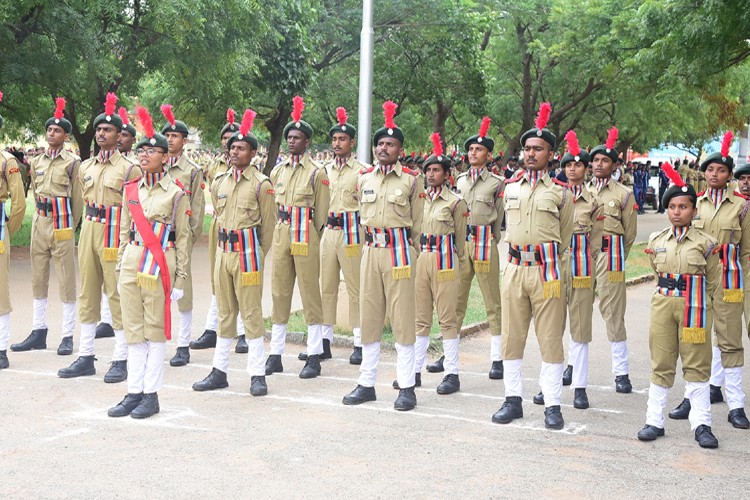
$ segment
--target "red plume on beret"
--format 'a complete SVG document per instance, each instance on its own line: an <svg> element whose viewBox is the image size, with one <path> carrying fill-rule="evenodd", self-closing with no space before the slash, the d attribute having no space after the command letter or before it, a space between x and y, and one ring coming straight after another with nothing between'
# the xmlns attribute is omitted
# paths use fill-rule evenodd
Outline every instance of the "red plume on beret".
<svg viewBox="0 0 750 500"><path fill-rule="evenodd" d="M111 116L115 113L115 109L118 98L113 92L108 92L106 96L104 114L107 116Z"/></svg>
<svg viewBox="0 0 750 500"><path fill-rule="evenodd" d="M396 110L399 106L394 102L390 100L383 103L384 116L385 120L385 128L391 128L389 129L398 128L394 121Z"/></svg>
<svg viewBox="0 0 750 500"><path fill-rule="evenodd" d="M235 122L236 117L236 113L234 109L228 107L226 115L228 125L229 124L234 124Z"/></svg>
<svg viewBox="0 0 750 500"><path fill-rule="evenodd" d="M414 159L415 159L416 155L416 154L413 150L411 153L411 158Z"/></svg>
<svg viewBox="0 0 750 500"><path fill-rule="evenodd" d="M256 116L256 112L251 109L246 109L243 114L242 121L240 126L239 133L241 136L245 136L249 134L252 129L254 124L254 120Z"/></svg>
<svg viewBox="0 0 750 500"><path fill-rule="evenodd" d="M478 134L478 136L483 138L487 135L491 123L491 119L488 116L484 116L482 120Z"/></svg>
<svg viewBox="0 0 750 500"><path fill-rule="evenodd" d="M342 126L346 124L348 119L348 115L346 109L343 107L337 107L336 111L337 115L337 119L338 123Z"/></svg>
<svg viewBox="0 0 750 500"><path fill-rule="evenodd" d="M3 93L1 90L0 92L0 102L2 102L3 97Z"/></svg>
<svg viewBox="0 0 750 500"><path fill-rule="evenodd" d="M565 140L568 142L569 152L575 157L580 155L580 146L578 140L577 135L574 130L569 130L565 136Z"/></svg>
<svg viewBox="0 0 750 500"><path fill-rule="evenodd" d="M64 116L64 110L66 105L66 101L64 97L59 97L55 99L55 103L56 107L54 114L54 118L59 120L63 118Z"/></svg>
<svg viewBox="0 0 750 500"><path fill-rule="evenodd" d="M673 167L669 162L664 162L661 164L661 168L665 173L671 182L673 184L679 187L685 187L685 182L679 174Z"/></svg>
<svg viewBox="0 0 750 500"><path fill-rule="evenodd" d="M605 146L607 150L613 149L618 138L619 132L617 128L613 126L613 127L608 130L608 134Z"/></svg>
<svg viewBox="0 0 750 500"><path fill-rule="evenodd" d="M722 140L721 149L721 156L724 158L728 157L731 145L734 139L734 135L732 131L727 131L724 135Z"/></svg>
<svg viewBox="0 0 750 500"><path fill-rule="evenodd" d="M139 106L136 109L136 113L142 126L144 130L144 134L150 139L154 137L155 134L153 126L153 120L148 110L145 107Z"/></svg>
<svg viewBox="0 0 750 500"><path fill-rule="evenodd" d="M123 126L126 126L130 124L130 123L127 111L125 107L121 107L118 109L118 113L123 122Z"/></svg>
<svg viewBox="0 0 750 500"><path fill-rule="evenodd" d="M540 105L538 114L535 123L536 129L542 129L546 127L548 123L552 110L551 104L549 102L545 102Z"/></svg>
<svg viewBox="0 0 750 500"><path fill-rule="evenodd" d="M433 145L433 149L432 154L438 157L443 155L444 150L440 136L439 132L433 132L430 137Z"/></svg>
<svg viewBox="0 0 750 500"><path fill-rule="evenodd" d="M302 119L302 115L305 107L304 99L300 96L295 96L293 99L293 109L291 115L293 122L298 122Z"/></svg>
<svg viewBox="0 0 750 500"><path fill-rule="evenodd" d="M175 126L176 122L173 112L173 106L170 104L163 104L160 108L162 113L167 120L171 126Z"/></svg>

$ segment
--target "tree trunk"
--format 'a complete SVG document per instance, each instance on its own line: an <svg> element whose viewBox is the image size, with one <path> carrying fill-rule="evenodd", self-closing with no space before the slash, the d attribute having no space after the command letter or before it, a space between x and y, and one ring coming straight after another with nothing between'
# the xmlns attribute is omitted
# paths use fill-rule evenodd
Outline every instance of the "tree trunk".
<svg viewBox="0 0 750 500"><path fill-rule="evenodd" d="M91 156L90 152L95 134L95 130L89 125L82 133L74 123L72 130L72 134L75 140L78 145L81 161L84 161Z"/></svg>
<svg viewBox="0 0 750 500"><path fill-rule="evenodd" d="M442 99L439 96L436 100L436 108L433 117L433 131L439 133L445 142L445 124L452 110L452 105L444 103Z"/></svg>
<svg viewBox="0 0 750 500"><path fill-rule="evenodd" d="M268 154L266 164L263 170L264 175L269 175L275 166L280 150L282 140L283 130L287 122L287 118L291 111L289 105L280 103L274 111L274 115L265 122L265 125L270 134L270 139L268 149Z"/></svg>

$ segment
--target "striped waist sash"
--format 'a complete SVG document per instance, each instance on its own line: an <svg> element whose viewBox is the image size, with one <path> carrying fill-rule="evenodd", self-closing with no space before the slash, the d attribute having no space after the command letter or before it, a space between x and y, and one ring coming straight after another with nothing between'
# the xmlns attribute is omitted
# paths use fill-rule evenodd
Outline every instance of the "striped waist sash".
<svg viewBox="0 0 750 500"><path fill-rule="evenodd" d="M6 207L4 202L0 202L0 254L5 254L5 240L7 228L6 226L7 222L6 217Z"/></svg>
<svg viewBox="0 0 750 500"><path fill-rule="evenodd" d="M584 233L577 233L572 235L571 244L571 262L572 288L591 288L592 284L592 260L590 243L588 234Z"/></svg>
<svg viewBox="0 0 750 500"><path fill-rule="evenodd" d="M159 279L161 270L153 254L145 244L134 223L131 223L130 234L130 244L143 247L137 273L137 285L142 288L155 290ZM164 224L153 220L150 224L153 231L158 240L163 251L169 248L174 248L174 234L170 224Z"/></svg>
<svg viewBox="0 0 750 500"><path fill-rule="evenodd" d="M290 226L291 238L291 247L290 249L291 255L297 255L304 256L308 255L309 237L309 228L313 213L312 207L302 207L278 205L278 213L279 221Z"/></svg>
<svg viewBox="0 0 750 500"><path fill-rule="evenodd" d="M353 257L359 255L361 247L360 224L360 216L358 211L352 212L329 212L328 214L326 227L332 230L342 230L344 234L345 246L346 244L345 253L348 257Z"/></svg>
<svg viewBox="0 0 750 500"><path fill-rule="evenodd" d="M555 298L561 298L561 289L559 263L559 244L556 242L547 242L536 245L530 245L520 246L511 244L509 247L508 262L511 264L524 267L539 266L543 283L543 295L544 299Z"/></svg>
<svg viewBox="0 0 750 500"><path fill-rule="evenodd" d="M607 257L607 261L608 281L613 282L624 282L625 253L624 248L624 236L613 234L611 235L606 235L602 237L602 251L606 253Z"/></svg>
<svg viewBox="0 0 750 500"><path fill-rule="evenodd" d="M475 273L490 273L491 246L493 238L491 225L483 226L477 226L467 225L467 241L474 240L473 257Z"/></svg>
<svg viewBox="0 0 750 500"><path fill-rule="evenodd" d="M243 286L259 286L261 282L260 269L261 271L261 257L260 242L257 227L235 230L230 230L225 228L219 227L218 232L218 247L225 253L235 252L240 254L241 280Z"/></svg>
<svg viewBox="0 0 750 500"><path fill-rule="evenodd" d="M49 198L38 196L36 202L36 212L41 216L51 218L53 222L53 237L54 241L72 240L74 231L73 224L73 217L71 205L71 201L69 197L57 197Z"/></svg>
<svg viewBox="0 0 750 500"><path fill-rule="evenodd" d="M428 234L423 233L420 238L420 248L422 252L436 253L436 263L438 271L438 281L447 281L455 279L456 258L455 247L455 234L440 235Z"/></svg>
<svg viewBox="0 0 750 500"><path fill-rule="evenodd" d="M701 344L706 342L707 307L706 302L706 281L703 275L659 273L656 292L661 295L668 297L684 297L685 303L682 331L682 342L687 343Z"/></svg>
<svg viewBox="0 0 750 500"><path fill-rule="evenodd" d="M411 278L411 260L409 239L410 237L410 229L405 227L397 228L384 228L366 227L365 240L365 245L376 248L386 248L390 249L392 265L392 276L394 280Z"/></svg>
<svg viewBox="0 0 750 500"><path fill-rule="evenodd" d="M720 258L722 265L722 277L723 301L730 303L740 303L744 301L744 288L742 268L740 258L740 250L738 245L732 244L722 244L720 250Z"/></svg>
<svg viewBox="0 0 750 500"><path fill-rule="evenodd" d="M85 214L85 219L89 221L105 224L103 261L114 262L117 260L119 242L121 206L109 206L92 203L87 203Z"/></svg>

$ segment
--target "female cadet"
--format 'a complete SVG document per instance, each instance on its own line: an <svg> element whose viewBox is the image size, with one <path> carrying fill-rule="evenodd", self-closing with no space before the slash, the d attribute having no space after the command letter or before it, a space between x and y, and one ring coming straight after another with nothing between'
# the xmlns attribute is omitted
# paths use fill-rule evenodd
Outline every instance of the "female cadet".
<svg viewBox="0 0 750 500"><path fill-rule="evenodd" d="M130 415L134 418L147 418L159 412L158 391L162 384L166 347L165 340L170 339L171 325L170 301L178 301L183 294L183 284L187 276L188 246L191 235L189 223L189 201L180 187L166 175L164 168L168 159L168 144L164 135L154 133L152 119L146 108L137 108L137 113L146 134L136 146L138 162L144 172L143 176L125 185L120 232L119 260L116 268L123 315L123 322L128 348L128 394L120 403L108 411L110 418Z"/></svg>

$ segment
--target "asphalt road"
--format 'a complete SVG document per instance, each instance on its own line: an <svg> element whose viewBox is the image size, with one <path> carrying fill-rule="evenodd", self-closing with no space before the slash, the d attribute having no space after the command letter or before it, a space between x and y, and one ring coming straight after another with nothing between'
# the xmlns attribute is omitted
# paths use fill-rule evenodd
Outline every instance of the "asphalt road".
<svg viewBox="0 0 750 500"><path fill-rule="evenodd" d="M56 371L73 360L55 355L60 308L54 284L51 289L50 317L53 327L46 352L10 353L11 369L0 371L0 412L3 431L0 441L1 490L3 498L137 497L306 498L357 497L373 498L610 497L628 498L729 497L746 495L746 475L742 467L750 458L750 431L737 430L728 425L726 404L713 405L714 431L721 443L718 450L701 450L686 422L666 421L666 436L653 443L640 443L635 436L644 423L650 367L648 351L648 307L653 284L630 287L627 320L634 394L615 394L604 327L598 312L594 316L594 341L591 348L590 410L573 410L571 388L563 389L564 431L545 430L542 407L532 405L531 398L538 390L539 350L531 331L524 366L524 418L506 426L491 423L491 416L503 402L503 382L487 379L489 338L486 332L464 339L461 346L461 392L447 397L435 394L441 375L423 373L423 387L417 390L418 407L403 414L391 408L397 393L389 386L395 375L395 353L383 352L377 388L378 401L356 407L343 406L340 399L356 386L357 368L348 364L348 349L334 349L335 359L324 363L322 376L309 381L297 378L302 365L295 357L301 346L287 345L284 373L268 377L269 395L263 398L250 397L244 355L231 354L229 388L211 393L194 393L190 385L209 374L213 351L194 351L188 367L165 369L165 385L160 392L161 413L145 421L107 418L106 411L126 394L125 384L103 384L113 345L112 339L97 340L97 375L68 381L56 377ZM12 271L14 297L11 342L21 341L30 330L31 313L28 258L14 248ZM209 295L196 293L194 336L200 333ZM680 376L670 395L668 409L680 402L684 386Z"/></svg>

